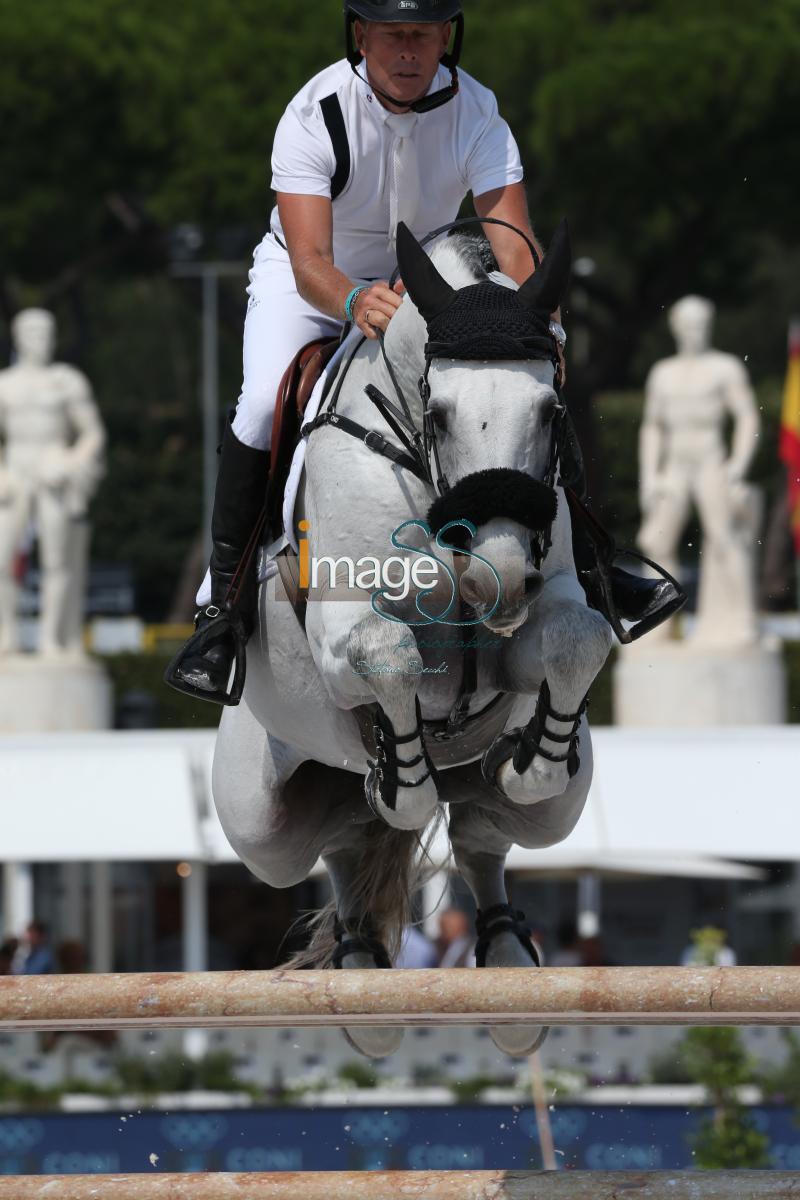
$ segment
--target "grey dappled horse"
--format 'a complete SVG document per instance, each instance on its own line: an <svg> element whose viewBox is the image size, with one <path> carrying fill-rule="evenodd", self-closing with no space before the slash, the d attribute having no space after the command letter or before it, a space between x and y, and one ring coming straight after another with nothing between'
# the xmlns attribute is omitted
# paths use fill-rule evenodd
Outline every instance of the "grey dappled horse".
<svg viewBox="0 0 800 1200"><path fill-rule="evenodd" d="M311 435L295 518L308 520L308 546L313 556L412 560L433 549L441 568L434 586L395 603L374 596L375 587L347 590L324 576L309 597L305 632L276 577L261 586L258 625L248 645L247 676L242 703L223 712L213 768L213 796L225 832L236 853L255 875L276 888L303 882L321 855L330 877L334 900L319 917L306 962L350 968L386 967L397 949L426 860L425 839L447 804L449 837L455 863L479 908L479 965L529 967L539 959L504 891L504 864L510 846L545 847L564 840L584 808L592 773L591 740L582 703L612 644L609 624L587 604L574 569L569 511L562 491L537 481L554 480L554 441L560 408L546 331L548 315L559 305L570 268L566 232L559 233L542 265L518 292L510 279L484 273L474 239L457 236L438 243L430 259L404 227L397 245L407 295L385 334L385 352L418 430L428 408L425 453L431 476L385 457L331 423ZM398 407L398 392L376 341L357 349L336 400L336 412L400 445L364 390L370 384ZM349 1030L354 1046L380 1057L395 1050L403 1030ZM491 1035L507 1054L527 1054L544 1036L540 1029L499 1027ZM454 556L446 530L435 544L427 531L455 519L472 519L474 534ZM427 620L429 614L477 622L468 626Z"/></svg>

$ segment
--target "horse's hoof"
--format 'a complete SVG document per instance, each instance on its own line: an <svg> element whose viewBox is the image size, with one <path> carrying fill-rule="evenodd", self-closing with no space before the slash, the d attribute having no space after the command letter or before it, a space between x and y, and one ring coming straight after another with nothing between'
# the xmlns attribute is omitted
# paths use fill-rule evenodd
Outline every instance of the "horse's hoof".
<svg viewBox="0 0 800 1200"><path fill-rule="evenodd" d="M532 805L563 794L569 783L569 776L566 764L549 762L544 759L536 757L529 768L521 776L517 773L511 761L507 761L497 773L498 782L506 796L512 801L521 805Z"/></svg>
<svg viewBox="0 0 800 1200"><path fill-rule="evenodd" d="M540 947L533 942L524 923L524 913L514 910L510 904L500 904L484 912L478 911L476 925L479 936L476 946L476 967L522 967L530 970L531 962L536 968L543 963L543 955ZM510 1057L526 1057L538 1049L549 1033L549 1027L520 1025L490 1026L490 1035L497 1048Z"/></svg>
<svg viewBox="0 0 800 1200"><path fill-rule="evenodd" d="M376 1028L370 1027L342 1028L343 1036L350 1046L363 1056L372 1059L380 1059L388 1057L397 1051L403 1039L404 1029L399 1027Z"/></svg>
<svg viewBox="0 0 800 1200"><path fill-rule="evenodd" d="M520 1058L529 1056L539 1049L546 1039L549 1032L549 1027L505 1026L490 1027L490 1036L495 1045L501 1052L510 1057Z"/></svg>

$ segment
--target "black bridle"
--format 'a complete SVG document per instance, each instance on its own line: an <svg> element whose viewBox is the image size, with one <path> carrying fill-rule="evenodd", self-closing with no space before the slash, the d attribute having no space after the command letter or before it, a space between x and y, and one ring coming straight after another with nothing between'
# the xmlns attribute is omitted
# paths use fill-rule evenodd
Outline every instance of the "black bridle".
<svg viewBox="0 0 800 1200"><path fill-rule="evenodd" d="M425 346L425 367L417 383L422 406L422 425L419 429L386 349L384 331L378 330L377 335L386 370L398 403L389 399L374 383L367 384L364 391L402 445L401 451L376 430L369 430L335 411L349 366L365 338L357 343L337 381L328 409L303 427L301 432L306 435L325 425L332 425L362 440L368 448L395 462L428 485L441 497L451 490L451 485L442 467L436 430L430 406L431 391L428 376L433 358L458 358L455 348L446 342L428 341ZM555 369L554 388L558 401L552 426L547 468L540 483L554 489L558 477L559 451L565 407L562 399L559 372L560 366L555 338L549 334L526 339L525 350L541 351L541 357L551 359ZM419 243L423 247L436 238L467 226L491 224L508 228L522 237L529 249L536 268L540 267L540 259L534 244L527 234L510 223L497 218L468 217L451 222L429 233ZM545 527L531 530L531 552L535 567L539 570L552 543L552 520ZM391 276L390 287L397 281L400 272L397 267Z"/></svg>

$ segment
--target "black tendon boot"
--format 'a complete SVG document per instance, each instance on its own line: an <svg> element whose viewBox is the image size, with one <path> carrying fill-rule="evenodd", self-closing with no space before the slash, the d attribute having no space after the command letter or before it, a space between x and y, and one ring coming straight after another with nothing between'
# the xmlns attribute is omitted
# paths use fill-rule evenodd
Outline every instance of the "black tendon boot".
<svg viewBox="0 0 800 1200"><path fill-rule="evenodd" d="M196 631L170 663L164 678L169 685L194 697L229 705L239 704L244 684L247 640L253 629L257 590L254 561L262 529L270 458L269 452L253 449L239 441L228 422L224 433L212 517L211 602L195 615ZM234 678L229 691L228 682L234 666Z"/></svg>

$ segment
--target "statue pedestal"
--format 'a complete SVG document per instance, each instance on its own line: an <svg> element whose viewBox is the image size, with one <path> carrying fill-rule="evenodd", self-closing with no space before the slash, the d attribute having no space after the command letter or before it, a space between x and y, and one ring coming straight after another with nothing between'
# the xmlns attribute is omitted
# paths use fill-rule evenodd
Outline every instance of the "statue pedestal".
<svg viewBox="0 0 800 1200"><path fill-rule="evenodd" d="M103 668L83 654L67 654L47 657L19 654L0 657L0 732L8 733L69 731L84 731L110 728L113 723L113 702L111 682Z"/></svg>
<svg viewBox="0 0 800 1200"><path fill-rule="evenodd" d="M613 674L613 695L615 722L622 726L655 727L695 727L709 725L762 725L784 723L786 719L786 681L780 641L767 638L751 645L720 647L695 645L690 642L670 641L647 647L645 638L641 644L621 648Z"/></svg>

